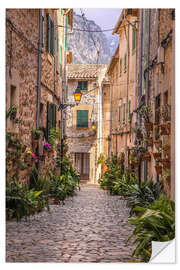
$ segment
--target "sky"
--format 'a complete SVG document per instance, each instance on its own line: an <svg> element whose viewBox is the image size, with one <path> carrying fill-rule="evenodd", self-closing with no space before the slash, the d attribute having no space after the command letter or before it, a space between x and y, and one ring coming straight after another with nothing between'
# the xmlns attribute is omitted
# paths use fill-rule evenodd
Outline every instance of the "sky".
<svg viewBox="0 0 180 270"><path fill-rule="evenodd" d="M100 26L102 30L105 29L109 29L114 28L122 10L123 9L117 8L82 8L82 10L85 14L86 18L90 20L94 20L96 24ZM75 13L81 15L81 13L80 8L74 8ZM110 35L112 33L110 32L105 32L106 35Z"/></svg>

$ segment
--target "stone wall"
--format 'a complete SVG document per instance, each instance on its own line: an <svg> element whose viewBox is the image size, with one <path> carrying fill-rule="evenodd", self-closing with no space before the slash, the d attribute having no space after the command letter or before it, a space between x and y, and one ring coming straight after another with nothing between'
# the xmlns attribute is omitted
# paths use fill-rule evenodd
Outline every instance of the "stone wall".
<svg viewBox="0 0 180 270"><path fill-rule="evenodd" d="M22 120L22 124L14 124L12 120L7 119L6 127L8 132L15 132L23 145L24 145L23 151L30 150L39 154L37 151L37 146L33 145L32 140L32 129L36 129L37 97L38 64L38 51L39 29L39 9L7 9L6 12L6 111L14 103L18 106L17 117ZM60 75L56 70L56 54L53 56L48 53L46 47L47 35L46 14L50 13L52 20L56 23L56 10L48 9L50 10L44 10L44 31L43 42L44 44L42 56L41 74L42 78L41 93L40 100L41 104L40 111L40 128L46 129L47 115L47 101L54 104L58 107L59 101L61 101L57 98L62 96L62 79ZM57 156L55 152L48 155L41 150L41 156L45 155L46 157L44 161L39 161L39 168L44 171L54 163L53 157ZM27 170L16 172L18 180L28 182L30 172L32 168L33 163L32 161ZM56 127L60 127L60 122L61 116L60 111L57 110L56 115ZM43 149L43 144L46 140L43 137L39 142L39 149ZM22 153L20 158L23 162L24 153ZM9 160L9 166L11 166Z"/></svg>

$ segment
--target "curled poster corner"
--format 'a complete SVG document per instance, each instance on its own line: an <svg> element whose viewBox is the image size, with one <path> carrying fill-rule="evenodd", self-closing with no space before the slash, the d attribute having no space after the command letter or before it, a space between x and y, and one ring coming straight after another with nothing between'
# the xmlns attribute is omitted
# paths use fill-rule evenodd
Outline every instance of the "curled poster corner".
<svg viewBox="0 0 180 270"><path fill-rule="evenodd" d="M152 241L152 254L149 263L175 263L175 239L173 239L173 240L165 242L162 242Z"/></svg>

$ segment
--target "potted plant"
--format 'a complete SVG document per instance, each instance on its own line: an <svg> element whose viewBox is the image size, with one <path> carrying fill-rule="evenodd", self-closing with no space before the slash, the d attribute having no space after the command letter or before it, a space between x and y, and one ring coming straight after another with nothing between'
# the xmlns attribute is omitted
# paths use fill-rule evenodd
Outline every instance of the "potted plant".
<svg viewBox="0 0 180 270"><path fill-rule="evenodd" d="M171 105L167 104L166 104L162 106L161 110L161 114L163 121L163 122L167 122L170 123L171 119Z"/></svg>
<svg viewBox="0 0 180 270"><path fill-rule="evenodd" d="M151 130L153 129L153 124L150 120L152 115L152 110L150 105L143 105L138 112L141 117L143 118L145 126L146 129Z"/></svg>
<svg viewBox="0 0 180 270"><path fill-rule="evenodd" d="M170 168L170 160L168 158L164 158L159 161L162 163L164 168Z"/></svg>
<svg viewBox="0 0 180 270"><path fill-rule="evenodd" d="M151 156L149 152L145 152L143 155L143 159L145 160L149 160L150 161L151 160Z"/></svg>
<svg viewBox="0 0 180 270"><path fill-rule="evenodd" d="M42 131L38 129L33 129L32 132L32 137L33 141L38 141L40 137L40 136L42 133Z"/></svg>
<svg viewBox="0 0 180 270"><path fill-rule="evenodd" d="M147 137L143 140L148 143L146 144L150 147L154 146L153 145L153 138L151 137Z"/></svg>
<svg viewBox="0 0 180 270"><path fill-rule="evenodd" d="M168 181L166 182L170 182L170 169L167 169L163 171L162 175L162 179L164 182Z"/></svg>
<svg viewBox="0 0 180 270"><path fill-rule="evenodd" d="M24 157L24 162L29 165L32 165L32 152L29 150L25 152Z"/></svg>
<svg viewBox="0 0 180 270"><path fill-rule="evenodd" d="M162 174L162 166L160 166L158 161L156 161L155 168L157 174Z"/></svg>
<svg viewBox="0 0 180 270"><path fill-rule="evenodd" d="M136 127L133 129L136 135L137 139L141 140L142 139L143 139L142 129L140 127Z"/></svg>
<svg viewBox="0 0 180 270"><path fill-rule="evenodd" d="M153 156L155 160L159 160L161 157L161 152L153 152Z"/></svg>
<svg viewBox="0 0 180 270"><path fill-rule="evenodd" d="M20 162L20 170L22 170L22 171L28 168L28 167L27 163L23 162Z"/></svg>

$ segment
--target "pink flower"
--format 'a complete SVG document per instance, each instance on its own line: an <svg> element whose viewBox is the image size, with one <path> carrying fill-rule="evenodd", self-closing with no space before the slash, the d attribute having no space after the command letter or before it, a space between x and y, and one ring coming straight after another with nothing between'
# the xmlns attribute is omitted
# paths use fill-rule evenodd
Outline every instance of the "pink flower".
<svg viewBox="0 0 180 270"><path fill-rule="evenodd" d="M37 159L37 156L34 154L32 154L32 157L35 159Z"/></svg>

